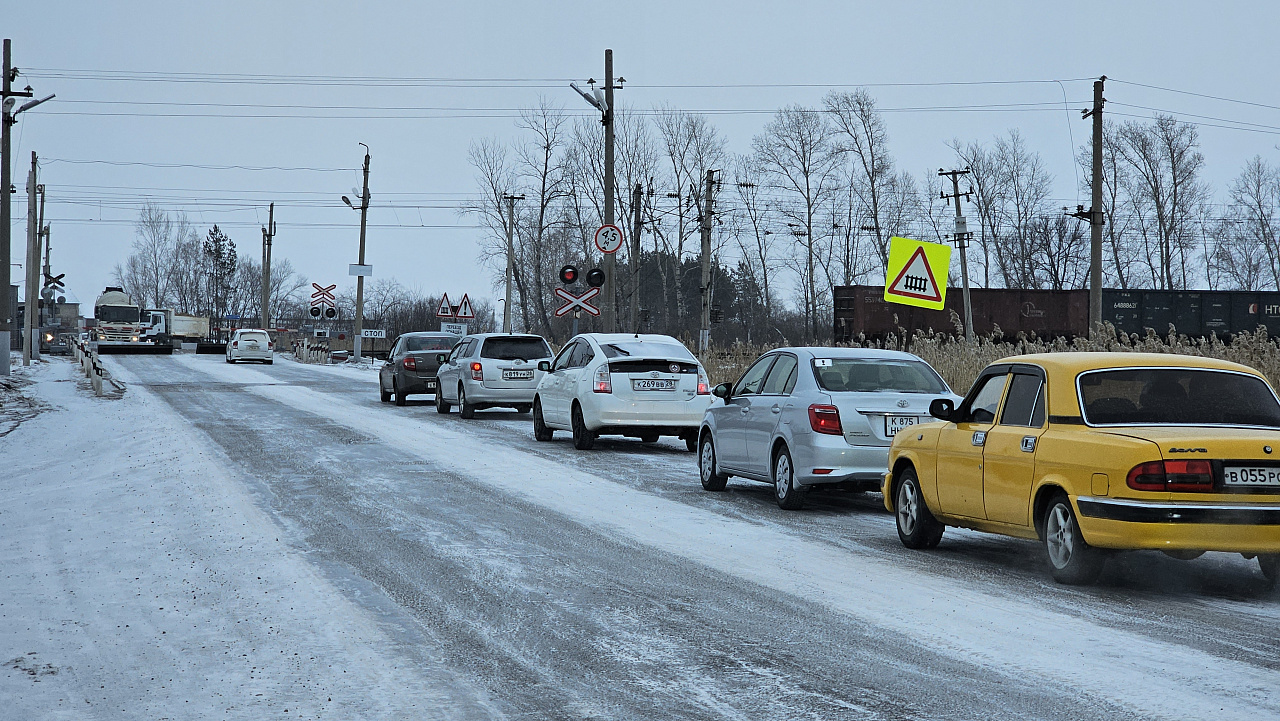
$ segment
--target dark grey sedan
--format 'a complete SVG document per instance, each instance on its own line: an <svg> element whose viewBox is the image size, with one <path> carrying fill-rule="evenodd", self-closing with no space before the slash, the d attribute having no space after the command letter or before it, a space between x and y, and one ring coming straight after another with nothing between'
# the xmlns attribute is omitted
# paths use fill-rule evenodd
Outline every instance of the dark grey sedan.
<svg viewBox="0 0 1280 721"><path fill-rule="evenodd" d="M403 334L397 338L379 374L380 400L387 403L394 398L396 405L404 405L409 394L436 394L438 385L437 380L438 361L437 354L451 350L461 337L452 334L440 332L417 332Z"/></svg>

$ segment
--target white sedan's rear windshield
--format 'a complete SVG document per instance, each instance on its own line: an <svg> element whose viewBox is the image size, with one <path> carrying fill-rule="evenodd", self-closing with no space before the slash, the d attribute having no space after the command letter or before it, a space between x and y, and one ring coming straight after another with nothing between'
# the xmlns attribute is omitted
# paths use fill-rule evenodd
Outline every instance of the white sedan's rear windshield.
<svg viewBox="0 0 1280 721"><path fill-rule="evenodd" d="M1280 427L1280 405L1268 385L1258 377L1246 374L1200 369L1161 368L1112 370L1083 373L1079 378L1080 399L1085 421L1092 424L1125 424L1234 425Z"/></svg>
<svg viewBox="0 0 1280 721"><path fill-rule="evenodd" d="M694 356L684 345L674 342L629 340L602 344L601 346L607 358L624 358L628 357L649 358L662 358L695 360Z"/></svg>
<svg viewBox="0 0 1280 721"><path fill-rule="evenodd" d="M241 340L252 340L261 343L265 343L269 341L269 336L265 333L259 332L255 333L251 332L246 332L241 335Z"/></svg>
<svg viewBox="0 0 1280 721"><path fill-rule="evenodd" d="M836 392L897 392L938 394L947 392L945 384L933 369L922 361L841 358L827 359L818 358L813 361L813 369L817 382L824 390Z"/></svg>
<svg viewBox="0 0 1280 721"><path fill-rule="evenodd" d="M481 352L481 358L504 360L522 360L526 361L551 357L552 353L545 340L540 337L492 337L485 340Z"/></svg>

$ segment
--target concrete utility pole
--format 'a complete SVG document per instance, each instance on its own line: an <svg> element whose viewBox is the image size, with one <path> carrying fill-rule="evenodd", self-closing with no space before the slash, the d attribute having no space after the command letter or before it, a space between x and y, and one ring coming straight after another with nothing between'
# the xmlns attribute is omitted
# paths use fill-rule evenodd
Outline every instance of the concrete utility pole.
<svg viewBox="0 0 1280 721"><path fill-rule="evenodd" d="M360 209L361 216L360 223L359 250L358 264L363 266L365 262L367 214L370 198L368 186L369 182L370 156L367 145L363 165L363 184ZM355 328L353 341L354 359L357 363L361 362L363 322L363 281L364 275L357 275L357 290Z"/></svg>
<svg viewBox="0 0 1280 721"><path fill-rule="evenodd" d="M706 185L701 223L701 281L700 290L702 303L699 339L699 352L705 352L709 346L711 305L711 240L714 206L714 170L708 169L706 173Z"/></svg>
<svg viewBox="0 0 1280 721"><path fill-rule="evenodd" d="M634 187L632 196L633 212L633 226L630 247L630 258L632 277L632 290L630 302L630 326L633 333L638 333L640 329L639 322L639 302L641 286L640 275L642 217L643 189L639 182Z"/></svg>
<svg viewBox="0 0 1280 721"><path fill-rule="evenodd" d="M963 193L959 192L959 177L969 174L970 170L966 168L963 170L939 171L938 176L950 176L953 186L953 195L947 195L944 190L940 196L944 200L954 198L956 211L955 230L953 239L960 254L962 270L962 279L965 337L970 341L974 340L968 271L967 264L967 250L968 242L972 236L967 230L967 222L961 210L960 199L963 195L967 201L973 190Z"/></svg>
<svg viewBox="0 0 1280 721"><path fill-rule="evenodd" d="M48 239L48 229L44 222L45 216L45 200L46 196L44 183L37 183L36 190L39 197L39 203L35 250L36 254L36 271L37 287L41 289L37 294L37 299L43 299L45 296L43 287L50 276L47 245ZM46 323L46 314L37 300L37 326L43 328ZM34 345L34 357L39 357L39 342ZM40 267L40 257L43 252L45 260L42 274ZM51 307L51 301L44 304L46 309Z"/></svg>
<svg viewBox="0 0 1280 721"><path fill-rule="evenodd" d="M39 284L38 278L40 253L38 245L39 239L37 200L37 154L32 150L31 163L27 184L28 203L25 296L25 325L23 337L23 366L29 366L32 360L39 358L38 293L35 289Z"/></svg>
<svg viewBox="0 0 1280 721"><path fill-rule="evenodd" d="M604 225L611 225L615 224L615 181L614 172L615 152L613 60L612 49L605 49L605 106L603 110L603 121L605 133L604 164L604 189L605 193L604 208ZM603 301L602 308L604 332L615 332L617 328L616 319L615 270L616 262L615 253L605 253L602 265L605 276L601 297Z"/></svg>
<svg viewBox="0 0 1280 721"><path fill-rule="evenodd" d="M512 293L514 270L514 205L517 200L523 200L525 195L516 195L504 194L503 199L507 201L506 247L507 259L505 277L505 294L503 318L503 333L512 333Z"/></svg>
<svg viewBox="0 0 1280 721"><path fill-rule="evenodd" d="M1093 109L1082 112L1084 118L1092 118L1092 158L1091 207L1089 212L1091 252L1089 305L1090 336L1094 335L1102 325L1102 238L1104 222L1102 189L1103 181L1103 106L1105 102L1103 95L1103 87L1107 76L1103 76L1093 84Z"/></svg>
<svg viewBox="0 0 1280 721"><path fill-rule="evenodd" d="M0 377L10 376L10 355L11 337L16 309L11 306L10 286L11 260L11 193L10 128L15 122L12 110L16 97L32 97L32 92L13 92L10 86L15 75L11 61L11 39L3 39L3 77L0 95L3 111L0 121L0 198L0 287Z"/></svg>
<svg viewBox="0 0 1280 721"><path fill-rule="evenodd" d="M270 314L269 310L270 294L271 260L271 252L275 229L273 215L274 203L269 203L269 220L267 226L262 228L263 240L262 263L261 322L264 330L268 330L270 325Z"/></svg>

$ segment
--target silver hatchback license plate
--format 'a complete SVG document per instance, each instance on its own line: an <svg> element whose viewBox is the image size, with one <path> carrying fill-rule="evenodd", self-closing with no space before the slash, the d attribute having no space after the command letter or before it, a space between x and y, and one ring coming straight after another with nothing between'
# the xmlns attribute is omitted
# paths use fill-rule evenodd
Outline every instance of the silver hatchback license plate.
<svg viewBox="0 0 1280 721"><path fill-rule="evenodd" d="M886 437L893 437L896 433L904 428L914 425L920 421L919 416L909 415L885 415L885 433Z"/></svg>
<svg viewBox="0 0 1280 721"><path fill-rule="evenodd" d="M634 391L672 391L676 390L677 381L673 379L632 379L632 387Z"/></svg>
<svg viewBox="0 0 1280 721"><path fill-rule="evenodd" d="M1280 467L1244 466L1224 466L1223 473L1225 486L1242 487L1280 487Z"/></svg>
<svg viewBox="0 0 1280 721"><path fill-rule="evenodd" d="M533 370L502 370L502 378L504 381L531 380L533 377Z"/></svg>

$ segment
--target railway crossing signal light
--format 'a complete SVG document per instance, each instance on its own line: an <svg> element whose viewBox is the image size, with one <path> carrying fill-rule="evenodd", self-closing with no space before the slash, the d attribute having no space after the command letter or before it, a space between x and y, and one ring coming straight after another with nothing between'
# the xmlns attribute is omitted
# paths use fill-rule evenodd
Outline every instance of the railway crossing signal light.
<svg viewBox="0 0 1280 721"><path fill-rule="evenodd" d="M331 319L336 317L336 311L334 307L330 307L325 310L325 317Z"/></svg>
<svg viewBox="0 0 1280 721"><path fill-rule="evenodd" d="M586 280L589 286L594 287L601 287L605 281L605 275L603 271L597 268L587 272L586 276Z"/></svg>
<svg viewBox="0 0 1280 721"><path fill-rule="evenodd" d="M569 265L561 267L559 276L562 283L566 285L571 285L577 282L579 275L578 269L575 266Z"/></svg>
<svg viewBox="0 0 1280 721"><path fill-rule="evenodd" d="M310 315L314 317L320 317L321 313L321 309L317 306L313 306L310 310Z"/></svg>

